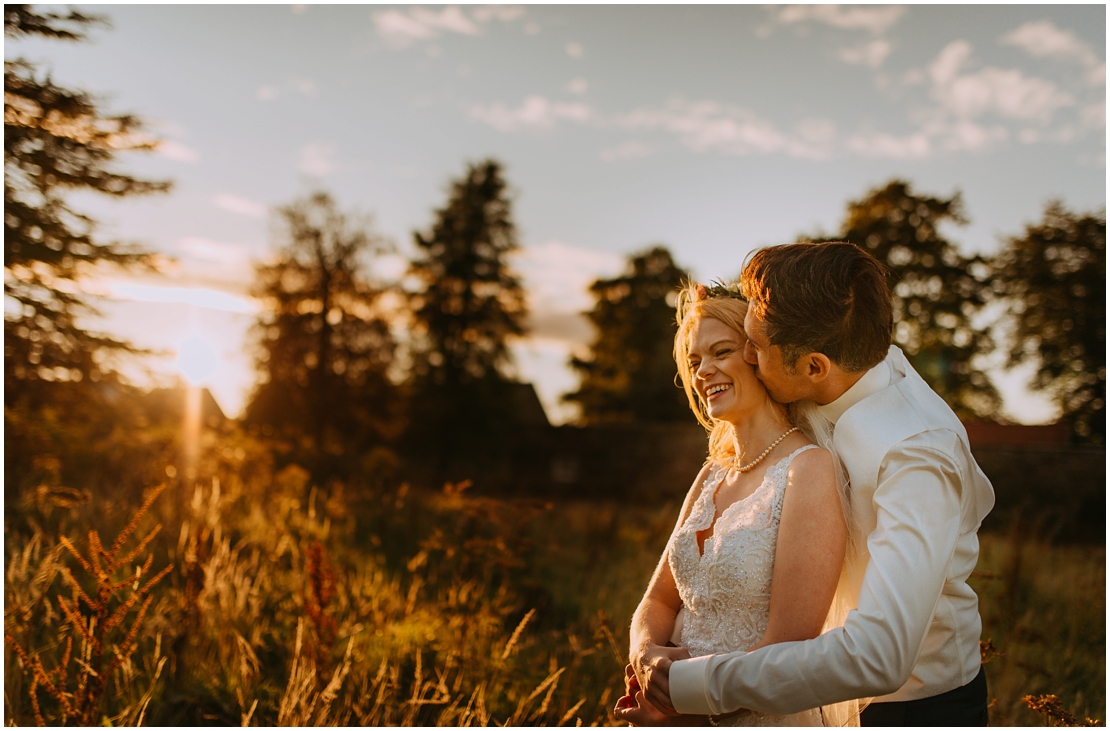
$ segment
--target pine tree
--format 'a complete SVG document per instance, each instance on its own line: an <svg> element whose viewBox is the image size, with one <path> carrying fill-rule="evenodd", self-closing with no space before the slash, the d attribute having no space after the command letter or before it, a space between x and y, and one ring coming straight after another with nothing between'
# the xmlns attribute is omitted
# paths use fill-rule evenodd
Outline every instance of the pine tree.
<svg viewBox="0 0 1110 731"><path fill-rule="evenodd" d="M409 272L419 280L422 289L412 296L412 308L417 327L414 366L417 383L453 387L503 378L510 363L509 339L522 336L527 313L522 283L509 267L508 255L519 248L511 215L511 203L499 162L489 160L469 166L466 176L452 184L448 205L436 212L436 220L429 234L414 233L414 242L419 253Z"/></svg>
<svg viewBox="0 0 1110 731"><path fill-rule="evenodd" d="M357 467L361 457L384 448L397 434L399 419L397 390L389 376L395 346L380 300L387 289L371 280L366 270L370 258L384 251L383 241L369 230L370 221L342 214L328 193L316 192L277 210L278 254L276 262L258 266L253 294L267 304L255 328L259 343L258 366L262 379L247 408L247 423L267 426L297 446L294 457L313 468L319 478L335 474L342 465Z"/></svg>
<svg viewBox="0 0 1110 731"><path fill-rule="evenodd" d="M420 287L411 294L410 305L414 323L412 331L412 444L421 451L435 450L440 468L464 455L478 457L498 452L512 418L512 398L506 387L511 381L511 341L524 335L527 310L522 282L509 266L509 254L519 249L510 198L500 162L489 160L469 165L465 175L452 183L447 204L435 213L435 221L429 233L414 233L414 243L418 253L408 272Z"/></svg>
<svg viewBox="0 0 1110 731"><path fill-rule="evenodd" d="M39 517L23 522L25 490L59 486L88 486L95 491L110 483L113 500L124 499L154 478L136 457L150 442L130 388L111 370L111 358L135 352L126 342L87 330L81 318L95 314L94 301L80 291L81 278L105 266L128 267L147 265L149 258L142 250L98 237L95 221L70 207L67 199L74 193L98 192L113 198L167 191L169 183L140 180L113 168L116 152L151 149L156 143L143 135L142 123L132 116L107 116L89 94L62 88L26 60L5 61L4 296L4 487L8 515L15 530L35 524ZM36 12L26 5L4 5L5 36L9 41L30 36L66 41L82 41L86 29L104 21L79 13Z"/></svg>
<svg viewBox="0 0 1110 731"><path fill-rule="evenodd" d="M22 59L5 62L5 249L5 392L11 397L16 386L25 395L34 381L100 379L104 369L100 355L129 350L127 343L86 330L77 320L97 312L88 298L79 293L78 280L104 264L126 267L148 265L150 256L134 247L97 237L95 221L68 206L67 197L74 192L95 192L118 198L168 191L169 182L140 180L111 167L117 153L128 150L152 150L158 143L145 134L141 120L129 115L106 116L88 93L60 88ZM66 15L34 12L28 5L5 5L5 35L9 38L36 36L65 40L83 40L85 28L103 21L73 11Z"/></svg>
<svg viewBox="0 0 1110 731"><path fill-rule="evenodd" d="M580 423L587 424L618 422L659 422L688 420L692 418L685 394L674 382L677 372L673 357L674 336L677 330L674 312L676 292L688 275L674 263L672 256L665 247L658 246L630 256L624 273L617 278L596 280L589 289L597 302L587 315L595 329L596 335L587 358L572 357L570 364L580 375L579 389L562 397L567 401L577 403L581 410Z"/></svg>

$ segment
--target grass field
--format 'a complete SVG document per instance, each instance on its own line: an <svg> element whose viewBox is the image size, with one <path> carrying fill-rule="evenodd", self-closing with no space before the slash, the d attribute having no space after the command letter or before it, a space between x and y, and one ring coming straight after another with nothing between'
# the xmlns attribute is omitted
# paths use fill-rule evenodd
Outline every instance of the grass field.
<svg viewBox="0 0 1110 731"><path fill-rule="evenodd" d="M63 723L265 725L338 724L379 725L613 725L609 710L620 693L628 621L672 527L679 503L648 507L620 503L512 501L472 496L462 485L427 494L400 488L357 498L350 489L315 490L295 466L274 475L229 464L191 491L178 484L159 497L118 548L112 541L133 513L90 503L73 505L53 494L25 498L18 530L6 530L5 613L5 723ZM987 659L992 724L1044 725L1047 719L1021 702L1024 695L1053 693L1078 718L1105 719L1105 550L1101 547L1061 547L1010 535L982 535L982 556L972 582L980 594L985 636L996 650ZM144 546L139 543L158 522L165 527ZM146 583L167 567L169 573L148 588ZM94 526L105 534L99 542L88 533Z"/></svg>

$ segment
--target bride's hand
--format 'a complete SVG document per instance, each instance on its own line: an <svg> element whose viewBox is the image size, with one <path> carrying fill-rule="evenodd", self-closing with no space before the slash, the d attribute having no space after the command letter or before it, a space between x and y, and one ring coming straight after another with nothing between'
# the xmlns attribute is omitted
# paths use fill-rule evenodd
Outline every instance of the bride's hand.
<svg viewBox="0 0 1110 731"><path fill-rule="evenodd" d="M672 718L679 715L674 709L669 695L669 667L675 661L691 658L687 648L649 645L641 656L633 659L639 663L635 674L643 688L646 701L659 712Z"/></svg>
<svg viewBox="0 0 1110 731"><path fill-rule="evenodd" d="M664 726L687 725L704 725L704 718L666 715L660 712L647 701L634 672L632 665L627 665L626 670L626 680L627 694L618 700L613 711L614 716L619 720L626 722L633 726Z"/></svg>

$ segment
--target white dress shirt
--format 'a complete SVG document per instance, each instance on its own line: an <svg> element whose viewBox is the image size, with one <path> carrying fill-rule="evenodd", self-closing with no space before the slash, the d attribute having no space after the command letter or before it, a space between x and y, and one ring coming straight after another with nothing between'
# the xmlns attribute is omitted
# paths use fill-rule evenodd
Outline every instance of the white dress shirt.
<svg viewBox="0 0 1110 731"><path fill-rule="evenodd" d="M836 400L817 411L835 425L832 442L851 479L851 507L856 535L866 535L865 569L856 606L843 625L811 640L776 644L755 651L706 656L673 663L668 674L673 707L683 713L720 715L744 708L771 714L787 714L855 698L874 697L875 702L915 700L940 694L969 683L979 671L981 626L976 595L965 582L978 561L977 528L994 503L993 488L972 457L965 430L951 410L915 372L897 347L892 346L887 357Z"/></svg>

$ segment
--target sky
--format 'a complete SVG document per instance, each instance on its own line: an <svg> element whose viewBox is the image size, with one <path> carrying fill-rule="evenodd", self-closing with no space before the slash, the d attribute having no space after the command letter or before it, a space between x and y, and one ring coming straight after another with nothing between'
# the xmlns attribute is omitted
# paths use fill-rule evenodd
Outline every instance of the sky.
<svg viewBox="0 0 1110 731"><path fill-rule="evenodd" d="M86 282L86 291L103 296L97 327L161 352L129 371L138 382L165 381L183 370L209 387L227 414L239 415L254 381L250 333L259 305L248 295L254 264L274 256L271 209L323 187L348 211L372 215L374 230L392 242L395 252L374 263L378 275L395 278L403 271L414 231L426 231L466 164L492 157L504 163L521 247L512 262L529 292L531 335L514 346L517 376L534 383L551 420L562 423L574 414L558 397L577 386L566 360L590 342L588 284L619 273L629 255L661 242L700 281L736 277L751 250L839 229L847 203L897 177L930 196L961 194L970 224L942 230L963 252L987 254L1037 220L1052 198L1082 212L1106 207L1105 5L935 6L693 6L77 5L111 21L83 43L7 39L5 58L23 57L50 71L55 82L95 93L106 111L138 114L161 141L156 153L121 153L118 167L138 176L174 181L170 195L109 201L78 194L73 204L101 222L104 236L138 243L165 256L158 274L104 274ZM1031 373L991 368L1009 417L1024 423L1050 422L1057 414L1048 400L1023 388Z"/></svg>

